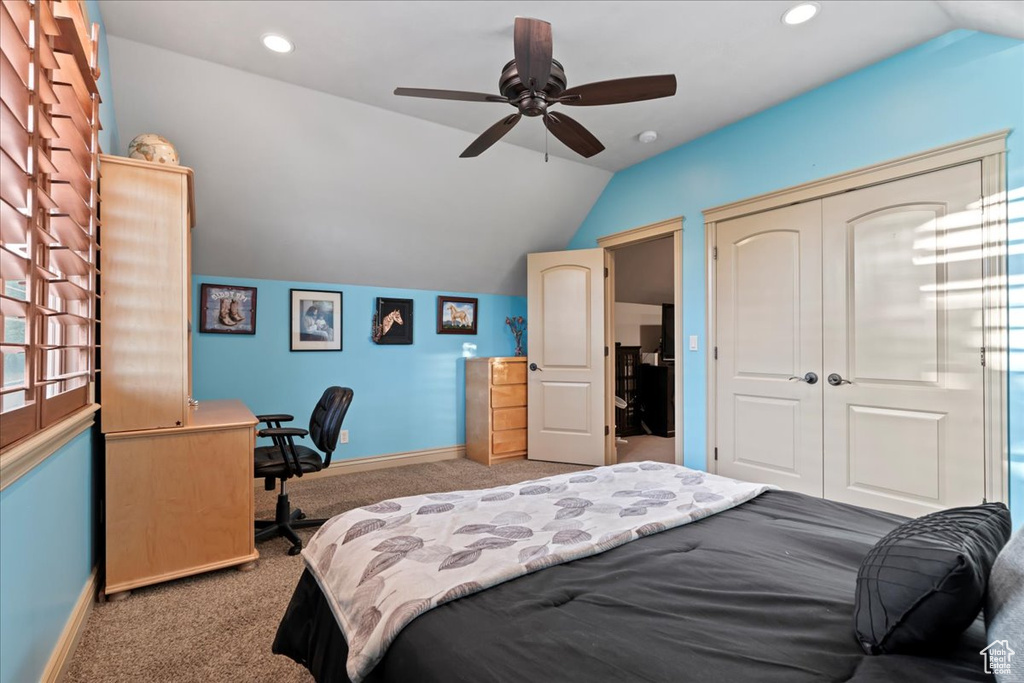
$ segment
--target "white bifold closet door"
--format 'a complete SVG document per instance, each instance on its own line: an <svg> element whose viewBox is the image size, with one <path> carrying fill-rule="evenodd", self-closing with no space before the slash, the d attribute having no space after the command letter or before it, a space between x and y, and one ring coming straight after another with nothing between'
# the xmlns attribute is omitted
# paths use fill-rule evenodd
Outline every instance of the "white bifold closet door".
<svg viewBox="0 0 1024 683"><path fill-rule="evenodd" d="M821 293L821 214L819 202L810 202L719 223L717 281L717 420L718 473L732 478L775 484L782 488L822 496L822 395L820 381L801 381L809 371L820 376L822 361Z"/></svg>
<svg viewBox="0 0 1024 683"><path fill-rule="evenodd" d="M981 362L981 167L976 162L719 223L716 315L719 356L716 367L718 472L737 478L762 481L839 501L913 516L948 507L980 503L984 496L983 376Z"/></svg>
<svg viewBox="0 0 1024 683"><path fill-rule="evenodd" d="M982 348L981 163L972 163L823 199L823 331L825 498L915 516L947 507L978 504L984 499L984 414ZM842 378L836 387L826 380L832 374Z"/></svg>

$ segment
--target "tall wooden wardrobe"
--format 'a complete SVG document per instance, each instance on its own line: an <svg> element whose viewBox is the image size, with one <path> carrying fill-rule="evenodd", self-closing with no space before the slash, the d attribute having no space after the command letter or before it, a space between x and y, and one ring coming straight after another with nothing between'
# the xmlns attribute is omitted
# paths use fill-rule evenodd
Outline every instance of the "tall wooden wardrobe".
<svg viewBox="0 0 1024 683"><path fill-rule="evenodd" d="M141 586L222 567L248 563L257 558L253 533L253 457L255 416L239 401L213 401L191 406L191 308L190 258L191 230L194 220L192 169L101 155L101 384L101 424L105 437L105 593L119 593Z"/></svg>

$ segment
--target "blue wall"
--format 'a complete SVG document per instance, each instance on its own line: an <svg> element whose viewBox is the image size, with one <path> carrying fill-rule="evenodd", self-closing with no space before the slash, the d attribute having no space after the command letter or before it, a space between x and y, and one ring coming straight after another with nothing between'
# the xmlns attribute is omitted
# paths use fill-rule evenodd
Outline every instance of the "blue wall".
<svg viewBox="0 0 1024 683"><path fill-rule="evenodd" d="M198 317L200 282L257 287L257 328L255 336L198 332L198 324L193 334L193 390L199 401L222 398L240 398L256 413L284 412L294 415L298 426L305 427L312 409L325 388L334 384L353 388L355 396L343 427L350 431L350 444L340 447L334 458L354 458L452 446L464 443L464 358L475 356L509 356L514 352L514 341L504 322L506 316L525 315L525 298L517 297L331 284L238 279L199 275L193 277L194 295ZM290 352L289 335L290 288L343 291L343 352ZM414 345L377 345L370 340L370 329L377 296L414 299ZM478 335L436 335L436 298L438 294L479 297Z"/></svg>
<svg viewBox="0 0 1024 683"><path fill-rule="evenodd" d="M84 432L0 493L0 634L0 683L15 683L38 680L94 565L93 548L94 501L93 482L93 441L91 432Z"/></svg>
<svg viewBox="0 0 1024 683"><path fill-rule="evenodd" d="M1008 188L1019 197L1024 189L1024 42L968 31L955 31L624 170L615 175L570 243L571 248L595 247L597 237L681 215L685 216L683 245L684 335L698 335L700 352L684 352L685 464L703 469L705 462L705 310L703 209L1003 129L1014 129L1008 141ZM1017 207L1010 270L1016 283L1011 292L1011 384L1010 393L1012 474L1011 493L1018 524L1024 520L1024 282L1022 210Z"/></svg>

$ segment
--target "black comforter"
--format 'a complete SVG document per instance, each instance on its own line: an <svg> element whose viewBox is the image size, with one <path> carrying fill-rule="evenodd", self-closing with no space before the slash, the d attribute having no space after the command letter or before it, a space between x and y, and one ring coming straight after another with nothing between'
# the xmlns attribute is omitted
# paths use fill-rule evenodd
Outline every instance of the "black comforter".
<svg viewBox="0 0 1024 683"><path fill-rule="evenodd" d="M788 492L775 491L703 520L644 538L595 556L545 569L444 605L421 615L402 631L368 680L372 683L607 682L745 681L791 683L830 681L920 683L994 680L983 672L980 650L985 646L983 626L979 618L954 648L929 656L865 655L853 637L852 617L857 566L869 548L903 518ZM280 627L272 649L307 666L319 682L349 681L345 673L346 643L313 576L304 572Z"/></svg>

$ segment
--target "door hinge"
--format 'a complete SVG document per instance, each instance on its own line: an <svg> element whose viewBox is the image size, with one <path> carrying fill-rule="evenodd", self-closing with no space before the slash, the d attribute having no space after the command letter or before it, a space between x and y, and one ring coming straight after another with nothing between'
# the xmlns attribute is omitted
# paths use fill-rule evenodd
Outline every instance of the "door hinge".
<svg viewBox="0 0 1024 683"><path fill-rule="evenodd" d="M713 352L713 359L716 360L718 359L718 350L717 346L715 346Z"/></svg>
<svg viewBox="0 0 1024 683"><path fill-rule="evenodd" d="M604 277L607 278L609 277L609 271L608 267L605 267L604 270Z"/></svg>
<svg viewBox="0 0 1024 683"><path fill-rule="evenodd" d="M716 446L714 449L714 460L717 461L718 461L718 449Z"/></svg>
<svg viewBox="0 0 1024 683"><path fill-rule="evenodd" d="M986 347L982 346L981 348L981 352L980 356L981 360L981 366L984 367L986 366Z"/></svg>
<svg viewBox="0 0 1024 683"><path fill-rule="evenodd" d="M610 347L606 346L604 348L604 356L607 357L609 356L609 348Z"/></svg>
<svg viewBox="0 0 1024 683"><path fill-rule="evenodd" d="M716 245L714 248L713 246L713 260L717 260L718 258L718 250Z"/></svg>
<svg viewBox="0 0 1024 683"><path fill-rule="evenodd" d="M605 425L605 432L604 430L605 436L611 435L610 434L610 429L608 425Z"/></svg>

